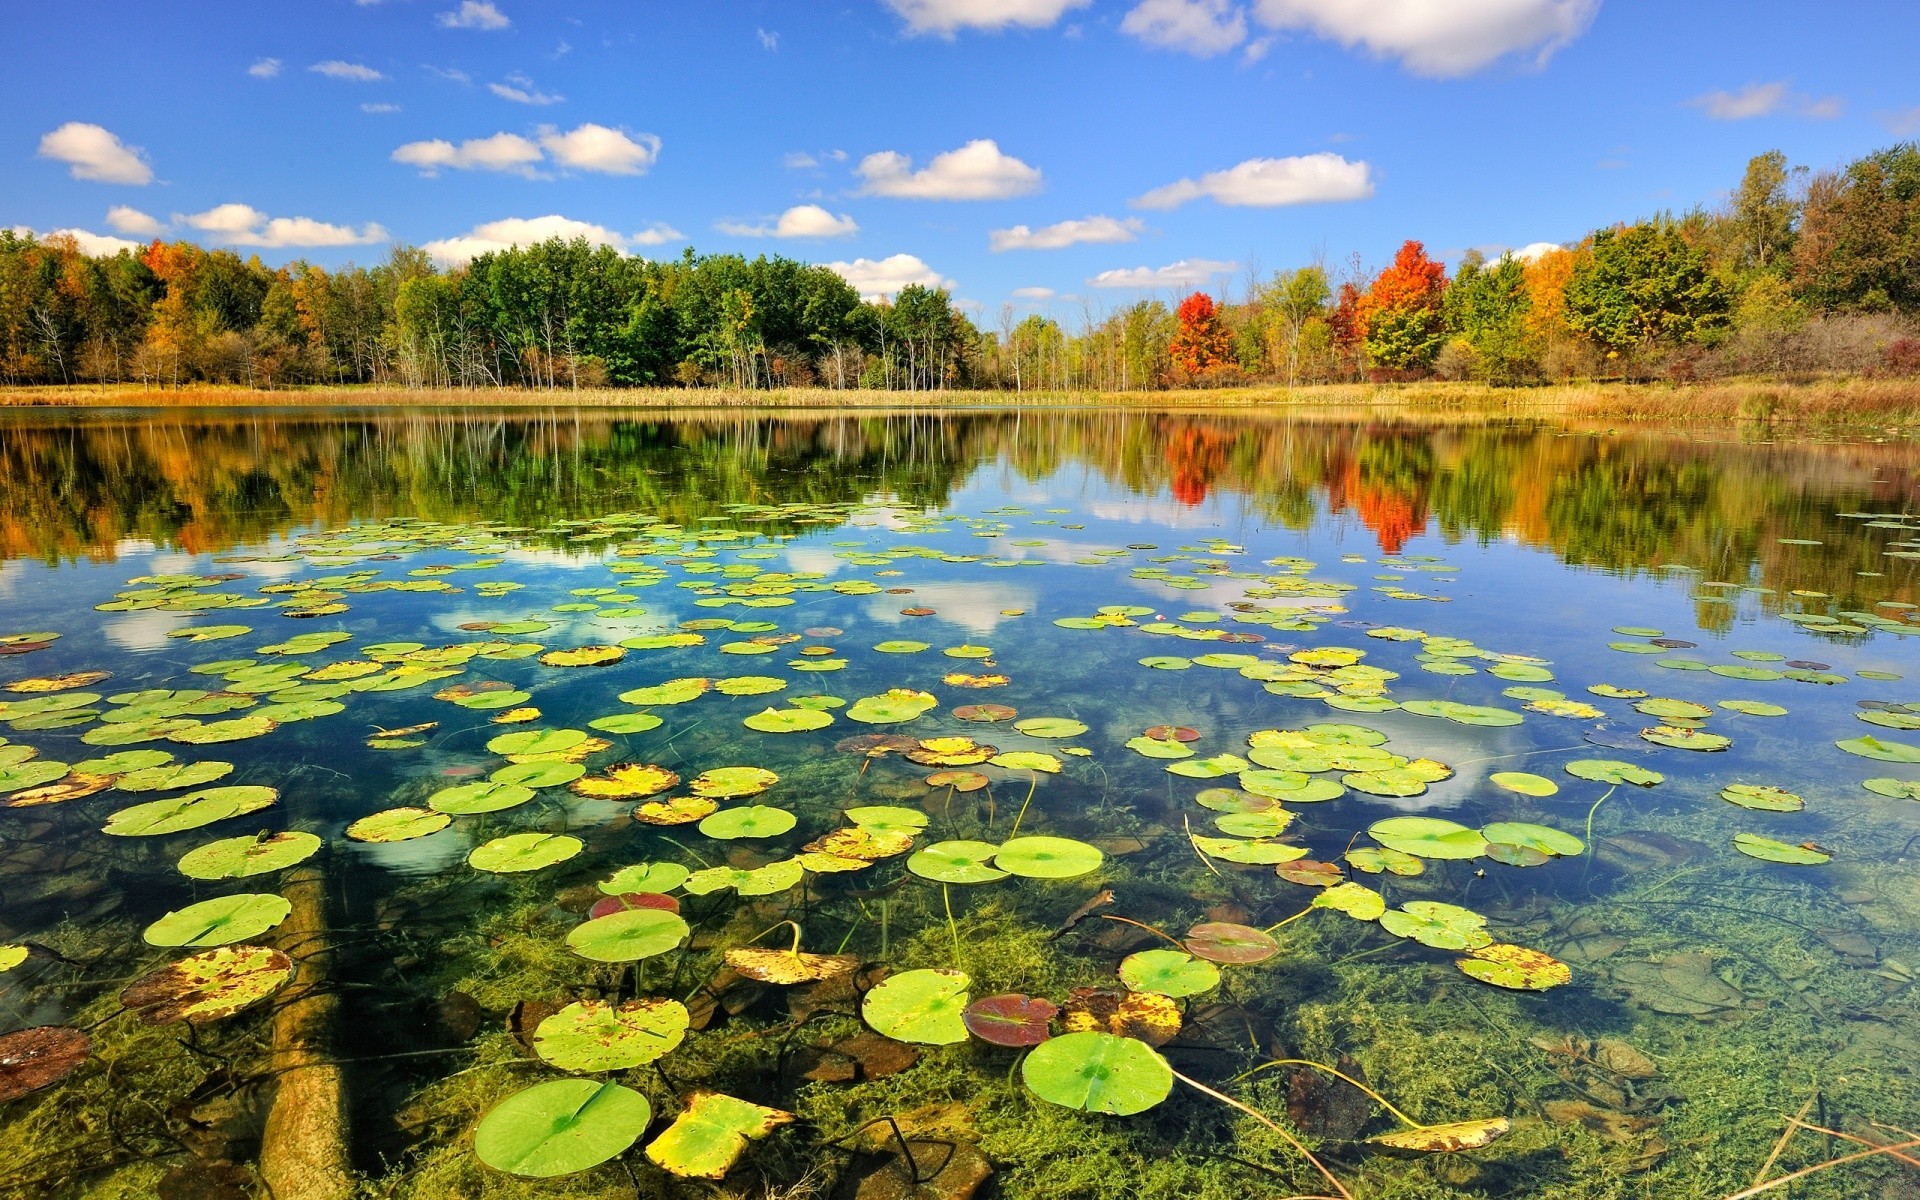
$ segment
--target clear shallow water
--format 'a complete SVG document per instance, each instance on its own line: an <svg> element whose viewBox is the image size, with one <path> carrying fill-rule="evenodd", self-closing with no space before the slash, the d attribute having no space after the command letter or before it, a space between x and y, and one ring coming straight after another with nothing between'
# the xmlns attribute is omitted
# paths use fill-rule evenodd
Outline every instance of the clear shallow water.
<svg viewBox="0 0 1920 1200"><path fill-rule="evenodd" d="M1 736L59 764L144 748L234 767L213 785L277 788L272 806L173 834L110 838L100 828L119 809L192 791L103 791L0 810L0 942L31 948L0 980L0 1029L91 1027L93 1055L63 1080L0 1106L0 1135L17 1195L254 1194L264 1121L295 1052L286 994L185 1035L120 1013L123 985L191 951L147 946L141 932L162 915L226 894L287 892L297 915L248 942L284 948L334 1009L304 1053L341 1068L347 1165L380 1195L708 1195L651 1165L644 1150L702 1086L799 1115L743 1156L728 1185L750 1196L805 1180L823 1196L886 1165L830 1143L883 1114L995 1171L982 1196L1227 1195L1328 1185L1272 1132L1183 1086L1139 1116L1077 1115L1022 1088L1014 1052L975 1041L877 1053L861 1036L855 993L806 999L722 973L722 953L791 918L808 948L894 969L963 969L971 997L1113 986L1121 959L1164 942L1112 914L1182 937L1203 919L1268 927L1305 909L1322 889L1218 858L1224 806L1292 812L1279 838L1395 907L1440 901L1482 916L1490 939L1554 955L1569 982L1526 992L1468 978L1469 947L1320 909L1275 930L1279 952L1179 1001L1184 1027L1161 1051L1176 1069L1301 1126L1354 1196L1725 1196L1750 1183L1790 1115L1869 1139L1915 1123L1916 802L1862 781L1920 779L1920 767L1842 752L1836 741L1920 742L1897 706L1916 701L1908 511L1919 453L1901 445L1776 445L1484 424L1047 413L625 421L568 412L540 416L23 415L0 425L0 634L61 636L0 661L0 686L91 671L111 676L49 693L7 691ZM1003 840L1032 787L1021 830L1098 848L1086 874L942 888L892 855L762 896L676 890L692 943L628 968L581 959L564 942L616 869L645 861L752 870L792 859L861 805L911 808L929 821L912 844ZM521 1088L566 1077L511 1033L572 999L687 1000L696 1029L656 1066L617 1073L658 1115L622 1160L541 1184L482 1167L472 1149L475 1120ZM544 728L605 738L583 766L764 767L780 780L748 803L791 812L792 832L738 840L633 819L633 806L546 785L528 802L391 845L349 839L349 824L498 771L500 734ZM1306 802L1297 779L1247 778L1273 797L1222 797L1253 734L1333 723L1420 767ZM1369 874L1343 856L1384 819L1539 825L1580 839L1577 854L1426 857L1420 875ZM1274 1056L1343 1063L1420 1121L1506 1117L1511 1129L1485 1149L1406 1159L1358 1143L1394 1121L1278 1069L1235 1081ZM860 734L954 737L1055 756L1057 774L970 763L991 782L973 793L924 784L940 766L834 748ZM311 832L325 848L290 871L195 882L175 862L197 847L262 830ZM173 737L100 745L105 725L244 719L263 710L289 717L262 736L198 746ZM1701 705L1716 752L1653 745L1640 732L1667 723L1592 685ZM526 831L580 839L572 858L521 874L470 868L475 847ZM1804 1196L1901 1196L1912 1181L1874 1159L1797 1184ZM619 695L673 678L782 681L779 690L634 706ZM604 667L546 666L538 654L680 631L692 620L703 644L633 649ZM824 729L769 734L742 720L816 694L847 700ZM509 726L435 693L457 687L520 689L539 718ZM861 723L850 703L901 687L936 701L909 722ZM953 715L983 702L1087 727L1053 738ZM1126 743L1161 724L1193 729L1192 759L1151 758ZM1663 777L1649 788L1568 774L1579 759L1624 762ZM1737 851L1735 835L1755 834L1829 862L1776 864ZM1720 798L1737 784L1789 791L1804 808L1758 811ZM1778 1161L1808 1166L1848 1144L1803 1132ZM640 711L662 723L639 733L596 731L592 721ZM1544 797L1500 785L1502 771L1553 781ZM204 643L168 635L211 625L249 628ZM1114 902L1054 937L1103 888ZM951 675L1005 675L1001 686L957 686ZM1313 781L1380 773L1324 767Z"/></svg>

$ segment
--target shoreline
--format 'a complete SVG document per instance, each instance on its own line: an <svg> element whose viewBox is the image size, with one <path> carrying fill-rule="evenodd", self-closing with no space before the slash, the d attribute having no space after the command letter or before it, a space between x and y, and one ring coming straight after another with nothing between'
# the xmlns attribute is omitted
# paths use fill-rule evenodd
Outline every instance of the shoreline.
<svg viewBox="0 0 1920 1200"><path fill-rule="evenodd" d="M597 409L668 413L731 412L898 412L974 410L1144 409L1172 413L1370 410L1497 417L1589 419L1660 423L1723 422L1906 429L1920 426L1920 379L1851 378L1791 383L1761 380L1682 384L1573 383L1516 389L1442 382L1266 386L1145 392L896 391L809 389L738 391L723 389L413 389L367 385L269 389L232 385L194 385L166 388L119 384L0 388L0 410L51 412L65 410L172 410L206 408L377 410L432 409L507 410Z"/></svg>

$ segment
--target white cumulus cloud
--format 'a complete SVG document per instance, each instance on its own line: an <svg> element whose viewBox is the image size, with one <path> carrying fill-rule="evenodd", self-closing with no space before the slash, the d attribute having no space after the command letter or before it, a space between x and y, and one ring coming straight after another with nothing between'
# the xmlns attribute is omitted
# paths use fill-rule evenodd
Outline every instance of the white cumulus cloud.
<svg viewBox="0 0 1920 1200"><path fill-rule="evenodd" d="M143 186L152 181L153 173L139 148L126 145L115 135L100 125L76 121L66 123L41 137L38 155L67 163L74 179Z"/></svg>
<svg viewBox="0 0 1920 1200"><path fill-rule="evenodd" d="M1041 250L1062 248L1077 244L1106 244L1132 242L1144 228L1144 222L1137 218L1118 219L1105 216L1091 216L1083 219L1062 221L1036 230L1024 225L989 232L989 248L994 252L1023 249Z"/></svg>
<svg viewBox="0 0 1920 1200"><path fill-rule="evenodd" d="M866 300L875 301L896 294L906 286L917 284L932 288L953 287L952 281L943 278L917 256L901 253L878 260L860 258L850 262L830 262L825 265L848 281Z"/></svg>
<svg viewBox="0 0 1920 1200"><path fill-rule="evenodd" d="M1024 299L1041 300L1053 298L1056 294L1054 289L1042 286L1029 286L1014 289L1011 294L1016 297Z"/></svg>
<svg viewBox="0 0 1920 1200"><path fill-rule="evenodd" d="M257 60L247 68L247 74L253 77L264 79L276 77L281 73L282 63L280 59L271 57L264 57Z"/></svg>
<svg viewBox="0 0 1920 1200"><path fill-rule="evenodd" d="M1564 249L1560 243L1544 242L1530 243L1516 250L1511 251L1512 257L1523 262L1531 263L1551 253Z"/></svg>
<svg viewBox="0 0 1920 1200"><path fill-rule="evenodd" d="M1139 4L1127 13L1121 24L1122 32L1154 46L1185 51L1201 57L1209 57L1234 48L1246 38L1247 24L1244 13L1228 0L1142 0Z"/></svg>
<svg viewBox="0 0 1920 1200"><path fill-rule="evenodd" d="M1195 258L1180 260L1159 268L1140 267L1104 271L1086 281L1093 287L1142 289L1199 287L1216 277L1230 274L1237 269L1238 263Z"/></svg>
<svg viewBox="0 0 1920 1200"><path fill-rule="evenodd" d="M331 78L355 82L373 82L386 78L381 72L363 64L346 62L342 60L326 60L309 66L309 71Z"/></svg>
<svg viewBox="0 0 1920 1200"><path fill-rule="evenodd" d="M398 147L390 156L393 161L418 168L423 175L433 176L443 169L509 171L531 176L534 166L544 161L544 152L538 143L517 134L502 132L483 138L469 139L457 145L444 139L411 142Z"/></svg>
<svg viewBox="0 0 1920 1200"><path fill-rule="evenodd" d="M488 30L506 29L512 22L489 0L463 0L458 9L436 14L436 21L442 28Z"/></svg>
<svg viewBox="0 0 1920 1200"><path fill-rule="evenodd" d="M836 216L820 205L806 204L789 208L771 223L752 223L729 221L718 222L715 227L722 233L740 237L827 238L850 236L857 233L859 227L853 218L845 214Z"/></svg>
<svg viewBox="0 0 1920 1200"><path fill-rule="evenodd" d="M936 155L923 170L913 171L910 157L892 150L866 155L856 170L863 180L862 194L899 198L943 200L991 200L1029 194L1041 185L1041 171L1001 151L993 139L976 139L957 149Z"/></svg>
<svg viewBox="0 0 1920 1200"><path fill-rule="evenodd" d="M1786 83L1777 81L1750 85L1734 91L1718 90L1695 97L1687 102L1691 106L1700 108L1710 119L1728 121L1747 120L1783 113L1821 120L1836 118L1841 115L1845 103L1838 97L1817 98L1791 91Z"/></svg>
<svg viewBox="0 0 1920 1200"><path fill-rule="evenodd" d="M425 243L424 250L443 263L462 264L481 254L544 242L556 238L567 240L582 238L594 246L607 246L625 252L635 245L650 246L683 239L681 234L665 225L656 225L629 237L605 226L550 214L533 218L507 218L479 225L466 234Z"/></svg>
<svg viewBox="0 0 1920 1200"><path fill-rule="evenodd" d="M642 174L656 161L661 147L661 139L651 134L628 135L625 131L593 123L585 123L564 134L551 127L541 129L541 144L559 165L580 170L614 174Z"/></svg>
<svg viewBox="0 0 1920 1200"><path fill-rule="evenodd" d="M1278 30L1304 30L1350 47L1363 46L1378 56L1398 59L1418 75L1455 78L1470 74L1510 54L1529 54L1539 64L1584 32L1599 9L1601 0L1255 0L1254 14L1265 26Z"/></svg>
<svg viewBox="0 0 1920 1200"><path fill-rule="evenodd" d="M1365 161L1351 162L1332 152L1320 152L1311 155L1247 160L1229 169L1206 173L1197 180L1185 179L1150 191L1132 201L1138 207L1166 210L1206 196L1224 205L1243 207L1271 207L1301 204L1361 200L1372 196L1374 189L1369 165Z"/></svg>
<svg viewBox="0 0 1920 1200"><path fill-rule="evenodd" d="M332 224L305 217L272 217L246 204L226 203L197 214L176 215L176 219L208 235L210 239L230 245L267 248L308 247L336 247L377 243L388 239L387 230L370 221L357 231L350 226Z"/></svg>
<svg viewBox="0 0 1920 1200"><path fill-rule="evenodd" d="M122 250L138 250L142 248L142 243L76 228L59 229L40 234L26 226L12 226L11 231L21 237L34 237L44 244L55 239L71 239L82 254L90 256L110 256Z"/></svg>
<svg viewBox="0 0 1920 1200"><path fill-rule="evenodd" d="M129 206L121 205L110 208L106 216L107 224L120 233L148 237L157 235L164 231L165 225L150 215Z"/></svg>
<svg viewBox="0 0 1920 1200"><path fill-rule="evenodd" d="M1087 6L1092 0L887 0L888 4L906 21L910 32L936 34L947 37L964 28L998 30L1012 26L1043 28L1055 24L1066 12Z"/></svg>
<svg viewBox="0 0 1920 1200"><path fill-rule="evenodd" d="M496 96L518 103L540 106L562 102L565 96L541 92L530 77L519 71L507 75L504 82L489 83L488 88Z"/></svg>

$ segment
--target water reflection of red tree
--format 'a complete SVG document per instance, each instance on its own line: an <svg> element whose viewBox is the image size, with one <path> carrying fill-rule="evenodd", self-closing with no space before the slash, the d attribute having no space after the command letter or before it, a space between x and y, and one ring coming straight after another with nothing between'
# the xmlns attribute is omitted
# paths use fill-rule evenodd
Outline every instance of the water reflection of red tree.
<svg viewBox="0 0 1920 1200"><path fill-rule="evenodd" d="M1416 479L1397 478L1391 468L1393 464L1365 461L1347 445L1340 445L1328 453L1326 484L1329 510L1336 512L1353 511L1374 535L1383 553L1391 555L1400 553L1412 537L1426 529L1428 514L1425 491Z"/></svg>
<svg viewBox="0 0 1920 1200"><path fill-rule="evenodd" d="M1232 439L1228 434L1196 424L1184 424L1168 430L1164 457L1170 467L1172 496L1183 506L1197 506L1206 499L1212 482L1225 466L1227 449Z"/></svg>

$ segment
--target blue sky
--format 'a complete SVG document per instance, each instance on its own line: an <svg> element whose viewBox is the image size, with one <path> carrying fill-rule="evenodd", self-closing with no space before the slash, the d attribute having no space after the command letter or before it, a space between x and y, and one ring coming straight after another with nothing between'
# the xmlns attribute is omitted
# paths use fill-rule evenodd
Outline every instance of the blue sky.
<svg viewBox="0 0 1920 1200"><path fill-rule="evenodd" d="M131 239L185 236L282 261L373 262L395 242L428 246L447 261L513 240L574 231L649 257L726 250L833 262L869 294L939 280L991 317L1007 302L1075 313L1198 286L1239 293L1247 276L1313 260L1383 262L1409 236L1441 254L1573 240L1600 223L1721 200L1750 156L1773 147L1818 170L1920 132L1920 4L1746 0L876 0L667 3L528 0L313 0L237 3L22 4L8 16L15 53L0 88L8 119L0 147L0 225Z"/></svg>

